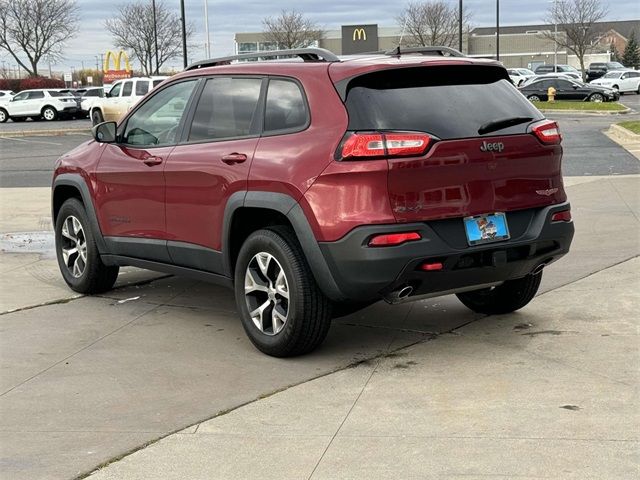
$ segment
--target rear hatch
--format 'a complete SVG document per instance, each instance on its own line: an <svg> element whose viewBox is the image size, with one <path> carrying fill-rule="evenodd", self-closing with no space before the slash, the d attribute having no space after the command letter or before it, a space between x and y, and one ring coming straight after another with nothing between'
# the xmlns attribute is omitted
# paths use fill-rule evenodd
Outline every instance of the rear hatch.
<svg viewBox="0 0 640 480"><path fill-rule="evenodd" d="M387 158L389 202L398 222L420 221L526 209L563 202L566 198L562 187L560 138L555 124L544 119L543 115L509 82L506 70L497 66L475 65L452 65L416 67L378 71L351 79L346 90L345 102L349 115L348 131L337 155L344 161L364 161L368 158Z"/></svg>

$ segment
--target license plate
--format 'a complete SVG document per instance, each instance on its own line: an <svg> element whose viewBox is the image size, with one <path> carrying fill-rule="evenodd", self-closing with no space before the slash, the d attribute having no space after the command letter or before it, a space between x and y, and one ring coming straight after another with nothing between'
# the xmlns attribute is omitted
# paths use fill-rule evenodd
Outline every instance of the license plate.
<svg viewBox="0 0 640 480"><path fill-rule="evenodd" d="M463 218L464 222L467 239L469 245L475 245L500 241L510 239L506 217L505 213L493 213Z"/></svg>

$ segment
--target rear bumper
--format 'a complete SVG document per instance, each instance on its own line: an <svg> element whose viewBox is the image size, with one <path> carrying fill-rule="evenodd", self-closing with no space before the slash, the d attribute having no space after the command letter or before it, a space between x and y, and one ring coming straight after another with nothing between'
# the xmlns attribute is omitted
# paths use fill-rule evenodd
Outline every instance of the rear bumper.
<svg viewBox="0 0 640 480"><path fill-rule="evenodd" d="M460 218L419 223L357 227L340 241L319 243L321 252L337 285L344 297L354 301L369 301L382 298L392 302L398 301L397 292L408 285L412 287L412 295L402 300L409 300L468 290L525 276L537 269L541 265L547 265L557 260L568 252L574 233L573 222L550 222L551 214L571 208L568 203L543 208L507 212L507 218L512 238L507 241L470 247L467 243L463 225ZM391 247L373 248L367 246L369 240L374 234L416 231L421 234L422 240ZM418 269L426 261L443 263L443 270L427 272Z"/></svg>

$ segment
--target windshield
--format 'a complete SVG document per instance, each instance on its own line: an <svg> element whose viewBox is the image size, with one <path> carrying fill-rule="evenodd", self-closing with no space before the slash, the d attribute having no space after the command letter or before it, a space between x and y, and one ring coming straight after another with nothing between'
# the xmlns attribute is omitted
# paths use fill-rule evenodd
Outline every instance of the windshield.
<svg viewBox="0 0 640 480"><path fill-rule="evenodd" d="M610 62L612 63L608 63L607 66L610 69L620 69L625 67L621 64L617 62Z"/></svg>
<svg viewBox="0 0 640 480"><path fill-rule="evenodd" d="M528 69L521 69L517 70L519 71L521 75L534 75L534 72Z"/></svg>
<svg viewBox="0 0 640 480"><path fill-rule="evenodd" d="M49 92L48 92L51 97L65 97L72 96L70 93L55 91L50 90Z"/></svg>
<svg viewBox="0 0 640 480"><path fill-rule="evenodd" d="M618 78L621 76L622 72L610 72L606 74L605 73L604 78Z"/></svg>
<svg viewBox="0 0 640 480"><path fill-rule="evenodd" d="M570 72L578 72L578 71L575 67L568 65L562 65L562 67L566 70Z"/></svg>

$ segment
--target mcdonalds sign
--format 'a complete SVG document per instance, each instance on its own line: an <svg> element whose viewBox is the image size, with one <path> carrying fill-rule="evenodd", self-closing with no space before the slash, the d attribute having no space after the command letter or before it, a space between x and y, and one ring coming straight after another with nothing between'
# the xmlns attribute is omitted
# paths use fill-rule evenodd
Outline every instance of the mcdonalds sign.
<svg viewBox="0 0 640 480"><path fill-rule="evenodd" d="M112 51L107 51L104 61L103 69L104 73L103 83L111 83L118 80L132 77L132 71L127 53L122 50L116 53ZM124 69L121 68L123 58L124 60ZM113 59L113 69L111 69L111 59Z"/></svg>

